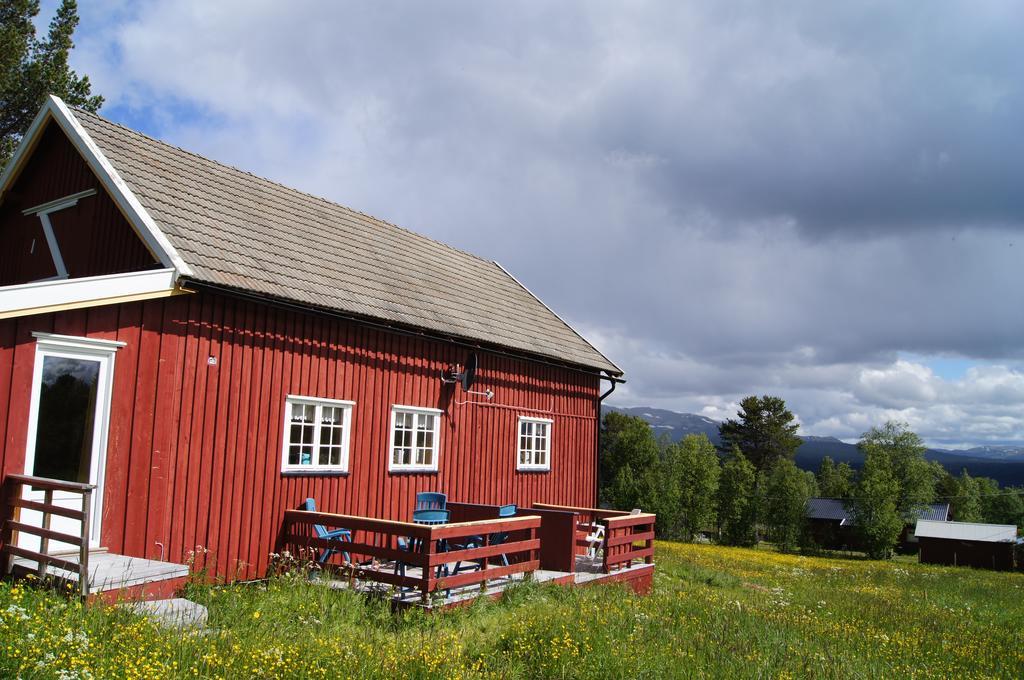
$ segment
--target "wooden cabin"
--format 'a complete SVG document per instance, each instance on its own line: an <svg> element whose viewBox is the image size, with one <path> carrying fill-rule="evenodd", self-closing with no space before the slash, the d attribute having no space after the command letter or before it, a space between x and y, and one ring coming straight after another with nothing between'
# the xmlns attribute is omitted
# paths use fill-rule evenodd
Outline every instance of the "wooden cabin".
<svg viewBox="0 0 1024 680"><path fill-rule="evenodd" d="M863 550L862 539L858 531L853 510L848 501L840 499L811 497L805 507L808 534L817 547L833 550ZM913 520L903 526L897 543L897 549L903 552L914 552L917 547L913 529L918 520L941 522L949 521L951 506L947 503L934 503L915 510Z"/></svg>
<svg viewBox="0 0 1024 680"><path fill-rule="evenodd" d="M86 519L85 549L182 564L199 551L213 573L230 578L262 576L273 551L282 547L283 515L313 497L322 512L408 522L417 491L444 491L452 501L483 505L596 507L599 416L602 393L622 380L622 371L500 265L342 206L190 153L49 97L0 179L0 470L9 483L8 495L54 504L77 503L73 485L92 487L86 507L47 517L52 527ZM39 508L21 501L4 534L7 546L68 546L22 530ZM67 482L48 491L18 475Z"/></svg>
<svg viewBox="0 0 1024 680"><path fill-rule="evenodd" d="M920 547L919 561L924 564L934 564L956 566L965 566L997 570L1012 570L1014 566L1014 555L1017 542L1017 527L1013 525L1001 525L965 522L942 522L919 520L914 532Z"/></svg>

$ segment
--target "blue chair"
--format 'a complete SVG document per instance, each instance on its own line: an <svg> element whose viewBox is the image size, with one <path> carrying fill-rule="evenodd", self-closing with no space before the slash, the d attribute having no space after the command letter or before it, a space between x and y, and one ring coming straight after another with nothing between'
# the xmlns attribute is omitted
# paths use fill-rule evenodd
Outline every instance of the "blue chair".
<svg viewBox="0 0 1024 680"><path fill-rule="evenodd" d="M429 510L446 510L447 502L446 494L438 492L421 492L416 494L416 502L414 511Z"/></svg>
<svg viewBox="0 0 1024 680"><path fill-rule="evenodd" d="M420 509L413 512L413 523L427 525L440 525L448 523L450 512L446 509ZM409 552L418 550L420 546L420 540L398 537L398 549ZM396 561L394 574L405 576L406 562ZM437 576L448 575L447 565L439 565L437 569ZM447 545L443 538L439 543L438 550L445 550ZM437 494L443 497L445 494Z"/></svg>
<svg viewBox="0 0 1024 680"><path fill-rule="evenodd" d="M348 542L352 542L352 536L350 530L342 528L332 530L328 530L326 526L318 524L313 526L316 537L327 541ZM322 565L327 563L331 555L341 552L345 561L350 561L350 556L348 552L337 548L329 547L325 547L322 551L318 558L318 563ZM304 504L303 509L310 512L316 512L316 504L314 498L307 498Z"/></svg>

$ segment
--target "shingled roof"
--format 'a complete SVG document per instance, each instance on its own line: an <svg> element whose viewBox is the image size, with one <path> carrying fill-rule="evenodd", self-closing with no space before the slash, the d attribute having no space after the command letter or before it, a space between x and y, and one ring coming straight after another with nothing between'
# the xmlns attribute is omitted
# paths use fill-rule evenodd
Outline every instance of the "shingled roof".
<svg viewBox="0 0 1024 680"><path fill-rule="evenodd" d="M72 113L191 270L188 279L310 306L501 347L619 375L623 372L499 265L351 209L191 153L81 110Z"/></svg>

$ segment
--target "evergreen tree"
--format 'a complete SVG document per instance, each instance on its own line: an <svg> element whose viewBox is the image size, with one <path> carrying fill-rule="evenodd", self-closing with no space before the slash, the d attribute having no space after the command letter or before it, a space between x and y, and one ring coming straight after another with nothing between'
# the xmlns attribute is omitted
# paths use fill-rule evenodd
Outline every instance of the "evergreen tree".
<svg viewBox="0 0 1024 680"><path fill-rule="evenodd" d="M717 497L720 541L727 545L753 545L755 536L754 526L756 519L755 478L755 468L735 446L722 467Z"/></svg>
<svg viewBox="0 0 1024 680"><path fill-rule="evenodd" d="M691 434L669 447L665 458L672 462L664 477L673 480L678 489L679 526L682 538L690 541L704 528L714 526L716 517L716 497L719 485L720 465L716 449L704 434Z"/></svg>
<svg viewBox="0 0 1024 680"><path fill-rule="evenodd" d="M766 395L762 397L748 396L741 401L738 419L729 419L720 426L719 431L723 447L730 448L734 446L738 447L758 471L767 471L779 458L791 460L802 441L795 435L799 425L794 422L794 416L786 407L782 398Z"/></svg>
<svg viewBox="0 0 1024 680"><path fill-rule="evenodd" d="M777 458L767 474L763 488L764 502L763 518L771 539L783 550L791 550L797 546L804 529L806 514L806 505L813 492L811 481L805 473L796 467L792 461L785 458Z"/></svg>
<svg viewBox="0 0 1024 680"><path fill-rule="evenodd" d="M901 532L904 521L897 507L899 496L899 483L894 474L889 454L884 448L870 447L864 449L865 462L854 490L851 504L857 527L869 556L878 559L889 558Z"/></svg>
<svg viewBox="0 0 1024 680"><path fill-rule="evenodd" d="M95 112L103 103L103 97L91 95L91 85L87 76L79 76L68 66L68 55L73 46L72 36L78 23L77 6L75 0L63 0L49 26L48 34L45 40L37 40L33 20L39 13L39 0L3 0L0 4L0 167L5 166L48 94L55 94L71 105Z"/></svg>
<svg viewBox="0 0 1024 680"><path fill-rule="evenodd" d="M833 460L826 455L820 462L816 477L819 495L826 498L843 499L848 499L851 493L853 485L853 469L845 462L835 465Z"/></svg>

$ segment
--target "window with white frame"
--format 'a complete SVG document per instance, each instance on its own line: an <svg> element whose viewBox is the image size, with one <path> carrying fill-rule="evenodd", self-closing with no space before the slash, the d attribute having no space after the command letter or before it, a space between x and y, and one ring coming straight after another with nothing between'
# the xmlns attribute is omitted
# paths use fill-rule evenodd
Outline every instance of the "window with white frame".
<svg viewBox="0 0 1024 680"><path fill-rule="evenodd" d="M392 409L391 426L391 440L389 466L389 471L436 471L438 467L440 410L425 408L394 405Z"/></svg>
<svg viewBox="0 0 1024 680"><path fill-rule="evenodd" d="M519 442L518 447L517 470L537 470L546 471L550 469L550 439L552 420L539 418L525 417L519 417Z"/></svg>
<svg viewBox="0 0 1024 680"><path fill-rule="evenodd" d="M286 399L282 472L348 472L352 402L290 395Z"/></svg>

